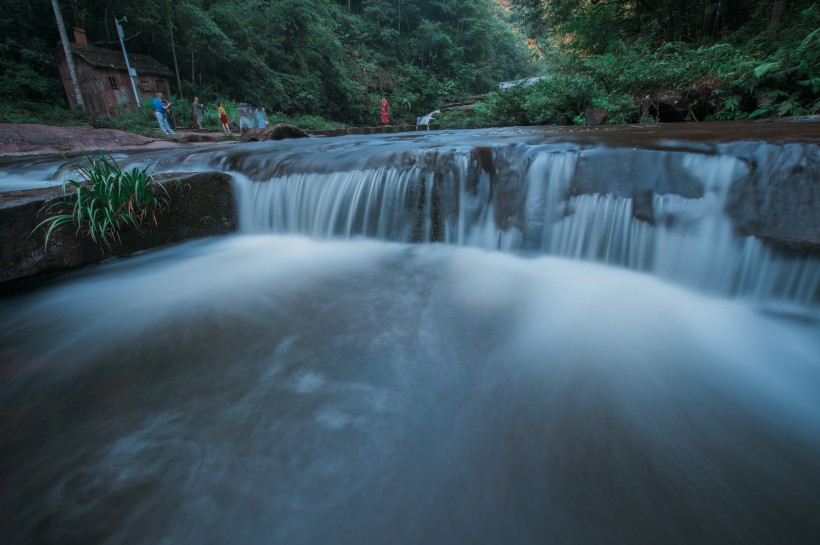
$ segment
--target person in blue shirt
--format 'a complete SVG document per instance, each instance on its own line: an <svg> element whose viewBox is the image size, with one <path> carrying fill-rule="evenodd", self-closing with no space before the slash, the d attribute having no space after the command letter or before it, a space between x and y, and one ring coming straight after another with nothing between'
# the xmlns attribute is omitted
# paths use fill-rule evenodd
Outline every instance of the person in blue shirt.
<svg viewBox="0 0 820 545"><path fill-rule="evenodd" d="M264 107L260 103L256 108L254 112L256 123L256 128L261 129L265 129L268 125L268 121Z"/></svg>
<svg viewBox="0 0 820 545"><path fill-rule="evenodd" d="M174 135L175 133L168 124L166 113L169 106L165 105L162 100L162 93L156 93L155 98L153 99L151 104L160 127L161 131L166 135Z"/></svg>
<svg viewBox="0 0 820 545"><path fill-rule="evenodd" d="M251 107L246 103L240 103L238 107L238 111L240 131L240 137L243 133L243 129L245 128L249 129L254 128L254 123L252 119L252 114Z"/></svg>

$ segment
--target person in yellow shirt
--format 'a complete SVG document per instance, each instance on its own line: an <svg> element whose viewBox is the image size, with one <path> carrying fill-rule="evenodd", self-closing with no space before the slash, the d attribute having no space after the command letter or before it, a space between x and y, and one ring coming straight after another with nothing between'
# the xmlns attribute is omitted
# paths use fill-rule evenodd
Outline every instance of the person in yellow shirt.
<svg viewBox="0 0 820 545"><path fill-rule="evenodd" d="M218 104L218 112L222 126L223 130L226 134L230 134L230 129L226 112L221 101Z"/></svg>

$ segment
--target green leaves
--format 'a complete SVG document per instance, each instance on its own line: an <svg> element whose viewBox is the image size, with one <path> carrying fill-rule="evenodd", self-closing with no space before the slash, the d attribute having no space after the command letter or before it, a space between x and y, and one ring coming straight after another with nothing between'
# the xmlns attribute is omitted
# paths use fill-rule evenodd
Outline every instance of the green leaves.
<svg viewBox="0 0 820 545"><path fill-rule="evenodd" d="M531 74L522 38L512 32L511 13L496 0L299 0L105 0L74 0L61 2L66 23L84 27L93 46L119 50L119 44L111 16L129 17L125 29L129 54L148 54L173 70L176 60L185 97L197 96L209 106L219 101L261 103L272 113L322 117L348 123L371 123L379 108L369 97L400 92L396 121L412 121L418 115L441 106L443 101L486 92L497 82ZM6 0L0 22L0 86L5 91L0 101L20 107L26 101L66 105L65 92L53 62L57 34L49 2L25 0ZM132 117L128 126L107 118L102 122L125 129L156 127L155 121L145 115L145 121ZM181 101L177 100L178 113L188 114ZM15 113L13 119L28 119L25 112ZM176 76L168 78L176 95ZM172 34L176 59L171 55ZM11 110L3 107L4 117Z"/></svg>
<svg viewBox="0 0 820 545"><path fill-rule="evenodd" d="M817 28L806 36L800 44L797 49L797 53L801 55L806 53L808 49L812 46L816 47L820 41L820 28Z"/></svg>
<svg viewBox="0 0 820 545"><path fill-rule="evenodd" d="M818 94L820 91L820 74L814 75L804 80L797 81L799 85L810 88L813 94Z"/></svg>
<svg viewBox="0 0 820 545"><path fill-rule="evenodd" d="M768 73L780 68L781 64L778 60L773 62L765 62L755 67L753 71L754 77L758 78L762 77Z"/></svg>
<svg viewBox="0 0 820 545"><path fill-rule="evenodd" d="M73 224L77 227L76 233L88 236L102 247L111 249L113 242L120 242L121 229L129 227L140 231L145 220L150 219L156 224L157 214L167 207L169 195L164 186L155 182L147 170L135 167L129 171L122 171L113 158L100 150L98 159L86 154L86 163L72 165L79 177L67 179L62 184L62 199L49 206L48 211L58 210L62 212L47 218L38 224L32 233L48 225L45 240L46 251L49 240L54 230L64 225Z"/></svg>
<svg viewBox="0 0 820 545"><path fill-rule="evenodd" d="M591 2L580 0L512 0L521 10L530 32L540 40L541 49L562 74L571 78L592 77L595 85L591 92L596 103L606 103L609 97L632 95L639 103L669 95L690 107L690 115L715 119L735 119L747 117L801 115L820 110L820 6L808 0L788 1L788 12L778 25L771 25L771 3L741 0L721 4L720 11L705 15L701 0L654 0ZM625 115L626 101L619 98L610 105ZM574 59L572 63L565 62L566 56Z"/></svg>

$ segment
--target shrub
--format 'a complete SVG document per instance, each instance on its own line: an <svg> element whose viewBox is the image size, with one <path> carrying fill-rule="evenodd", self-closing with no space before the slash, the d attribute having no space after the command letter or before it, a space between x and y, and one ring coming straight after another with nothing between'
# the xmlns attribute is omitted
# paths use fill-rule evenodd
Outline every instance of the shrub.
<svg viewBox="0 0 820 545"><path fill-rule="evenodd" d="M597 96L591 100L589 106L593 109L603 109L607 111L606 124L625 124L637 121L639 117L639 108L635 100L631 95L621 92L614 92Z"/></svg>
<svg viewBox="0 0 820 545"><path fill-rule="evenodd" d="M484 127L491 126L487 112L482 103L478 103L475 108L466 110L462 109L446 110L437 115L434 121L439 124L442 129L462 129Z"/></svg>
<svg viewBox="0 0 820 545"><path fill-rule="evenodd" d="M291 116L287 116L279 112L269 116L268 120L271 125L278 123L283 123L295 126L304 130L328 130L340 128L345 128L347 125L341 123L330 121L320 116L311 115Z"/></svg>
<svg viewBox="0 0 820 545"><path fill-rule="evenodd" d="M41 104L30 102L18 102L13 104L0 100L0 121L7 123L12 123L25 124L23 123L58 125L75 125L89 123L90 116L78 108L70 109L66 107L50 104Z"/></svg>

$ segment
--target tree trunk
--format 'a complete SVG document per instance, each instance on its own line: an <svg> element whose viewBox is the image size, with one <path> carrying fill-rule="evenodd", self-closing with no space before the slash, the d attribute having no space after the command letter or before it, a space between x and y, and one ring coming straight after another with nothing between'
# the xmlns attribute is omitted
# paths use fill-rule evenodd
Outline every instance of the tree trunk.
<svg viewBox="0 0 820 545"><path fill-rule="evenodd" d="M85 111L86 109L77 74L71 49L64 22L57 0L52 0L52 4L65 55L69 72L72 82L78 107Z"/></svg>
<svg viewBox="0 0 820 545"><path fill-rule="evenodd" d="M168 21L171 50L174 63L175 72L178 85L179 97L184 99L182 92L181 82L178 65L177 58L175 52L174 40L173 35L172 25L170 15Z"/></svg>
<svg viewBox="0 0 820 545"><path fill-rule="evenodd" d="M715 11L714 25L713 23L712 34L713 36L717 36L718 26L719 20L722 14L722 6L721 2L718 2L718 7L716 13Z"/></svg>
<svg viewBox="0 0 820 545"><path fill-rule="evenodd" d="M110 28L108 24L104 25L106 33L106 35L108 43L112 42L110 34ZM108 22L109 3L106 3L103 20Z"/></svg>
<svg viewBox="0 0 820 545"><path fill-rule="evenodd" d="M785 9L786 0L775 0L773 7L771 21L771 25L774 27L778 26L780 22Z"/></svg>

